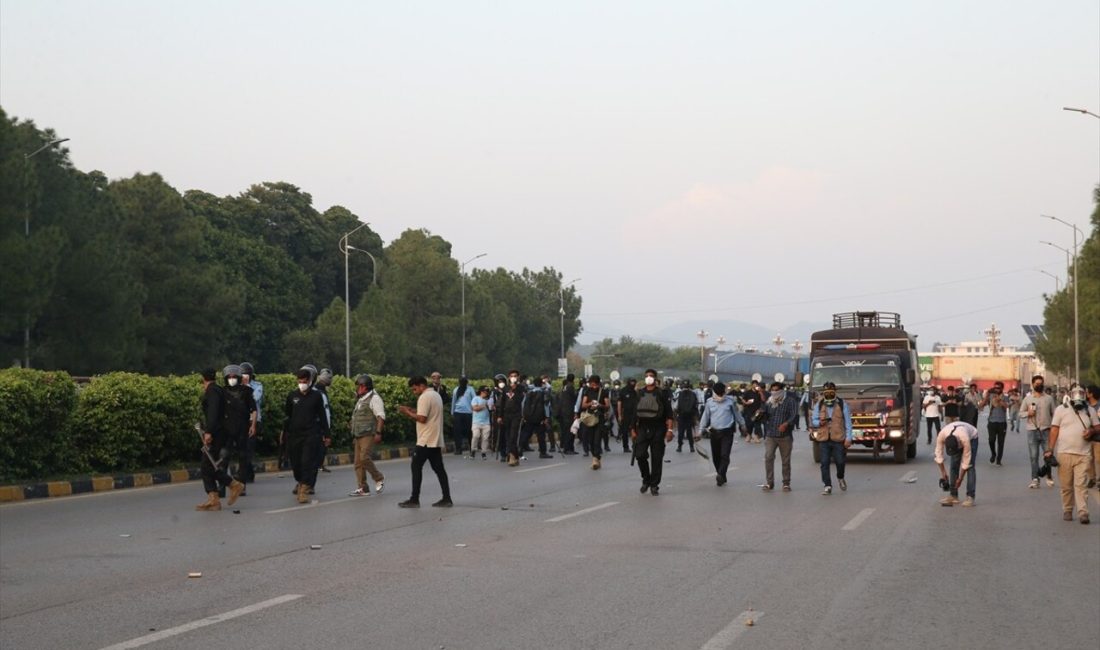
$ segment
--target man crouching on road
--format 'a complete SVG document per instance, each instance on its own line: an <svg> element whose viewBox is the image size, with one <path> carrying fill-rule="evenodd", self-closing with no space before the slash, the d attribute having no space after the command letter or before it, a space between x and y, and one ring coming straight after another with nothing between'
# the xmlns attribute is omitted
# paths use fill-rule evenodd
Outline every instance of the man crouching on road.
<svg viewBox="0 0 1100 650"><path fill-rule="evenodd" d="M421 376L409 378L408 383L417 400L417 407L415 411L406 405L399 406L399 411L404 415L415 420L417 439L412 458L412 492L409 499L398 504L401 508L420 508L419 500L423 465L428 462L439 480L442 492L442 499L432 504L433 507L452 507L452 503L447 474L444 466L441 447L443 438L443 404L441 396L429 386L427 380Z"/></svg>
<svg viewBox="0 0 1100 650"><path fill-rule="evenodd" d="M959 503L958 492L964 478L967 478L967 499L961 504L964 508L973 506L976 488L975 456L978 433L976 427L966 422L957 421L944 427L937 436L934 454L934 459L939 468L941 476L941 487L946 485L950 492L949 496L943 498L940 502L943 506L950 507ZM950 457L950 479L944 465L944 453Z"/></svg>

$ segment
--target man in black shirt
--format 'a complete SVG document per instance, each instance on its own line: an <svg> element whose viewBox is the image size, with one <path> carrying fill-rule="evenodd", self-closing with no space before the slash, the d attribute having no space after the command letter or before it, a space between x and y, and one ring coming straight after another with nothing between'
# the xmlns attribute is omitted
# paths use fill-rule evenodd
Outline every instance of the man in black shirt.
<svg viewBox="0 0 1100 650"><path fill-rule="evenodd" d="M323 394L311 386L312 373L305 367L297 372L297 388L288 394L285 404L287 449L297 486L296 495L299 503L308 503L310 491L314 490L318 469L316 455L318 448L323 444L320 440L329 436L329 421Z"/></svg>
<svg viewBox="0 0 1100 650"><path fill-rule="evenodd" d="M238 462L237 474L242 483L254 482L254 470L252 464L250 437L255 434L255 427L257 410L251 387L241 383L242 367L231 363L222 371L226 381L225 393L226 401L225 425L227 437L227 447L236 453ZM247 496L244 491L240 496Z"/></svg>
<svg viewBox="0 0 1100 650"><path fill-rule="evenodd" d="M960 401L959 396L954 386L948 386L945 394L943 398L943 411L946 425L952 423L959 419L959 407Z"/></svg>
<svg viewBox="0 0 1100 650"><path fill-rule="evenodd" d="M674 431L673 427L674 417L670 398L666 397L665 391L657 387L655 370L648 368L645 372L645 387L640 391L636 414L636 423L631 432L631 437L634 441L634 455L638 463L642 480L642 494L648 489L655 497L658 493L662 474L665 445L673 439Z"/></svg>
<svg viewBox="0 0 1100 650"><path fill-rule="evenodd" d="M619 396L618 415L621 439L624 453L630 452L630 433L635 427L637 417L636 413L639 396L637 390L637 381L633 378L629 378L625 387L620 392Z"/></svg>
<svg viewBox="0 0 1100 650"><path fill-rule="evenodd" d="M501 436L498 445L502 463L506 460L510 466L517 466L521 455L519 440L522 421L522 406L524 394L523 386L519 381L519 370L511 370L509 374L507 384L501 393L499 401L495 404L497 422L500 426Z"/></svg>
<svg viewBox="0 0 1100 650"><path fill-rule="evenodd" d="M573 433L571 429L575 414L577 392L574 386L575 376L570 372L564 379L561 391L556 395L555 410L555 415L558 421L560 439L563 455L576 455Z"/></svg>
<svg viewBox="0 0 1100 650"><path fill-rule="evenodd" d="M203 444L206 451L201 461L201 472L207 500L195 507L197 511L221 511L218 483L229 490L228 505L233 505L244 490L244 484L231 478L226 471L228 452L226 448L225 416L226 412L226 395L224 390L216 384L216 377L214 369L208 368L202 371L203 396L201 402L203 417Z"/></svg>

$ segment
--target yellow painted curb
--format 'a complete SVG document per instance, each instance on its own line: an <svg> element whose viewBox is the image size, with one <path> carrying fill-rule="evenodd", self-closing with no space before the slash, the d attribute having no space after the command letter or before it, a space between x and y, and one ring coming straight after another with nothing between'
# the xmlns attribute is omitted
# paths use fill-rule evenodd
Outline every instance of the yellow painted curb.
<svg viewBox="0 0 1100 650"><path fill-rule="evenodd" d="M114 490L114 478L109 476L107 477L93 477L91 480L94 493L95 492Z"/></svg>
<svg viewBox="0 0 1100 650"><path fill-rule="evenodd" d="M18 486L5 486L0 488L0 502L22 501L24 497L22 488Z"/></svg>
<svg viewBox="0 0 1100 650"><path fill-rule="evenodd" d="M134 474L133 479L134 487L145 487L153 485L153 480L152 475L148 473L142 474Z"/></svg>
<svg viewBox="0 0 1100 650"><path fill-rule="evenodd" d="M65 496L72 494L72 488L69 482L57 481L59 482L51 482L47 483L47 489L50 497Z"/></svg>
<svg viewBox="0 0 1100 650"><path fill-rule="evenodd" d="M399 457L402 458L408 458L409 456L408 449L403 447L399 449Z"/></svg>
<svg viewBox="0 0 1100 650"><path fill-rule="evenodd" d="M170 476L171 483L184 482L189 481L189 472L186 470L173 470L169 472Z"/></svg>

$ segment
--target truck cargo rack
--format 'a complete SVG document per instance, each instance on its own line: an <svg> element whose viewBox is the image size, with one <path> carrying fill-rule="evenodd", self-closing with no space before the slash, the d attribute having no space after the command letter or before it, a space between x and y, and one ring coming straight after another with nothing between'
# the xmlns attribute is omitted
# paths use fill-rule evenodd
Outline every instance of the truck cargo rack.
<svg viewBox="0 0 1100 650"><path fill-rule="evenodd" d="M853 312L838 313L833 315L833 329L840 329L874 327L904 330L899 313L872 311L857 311Z"/></svg>

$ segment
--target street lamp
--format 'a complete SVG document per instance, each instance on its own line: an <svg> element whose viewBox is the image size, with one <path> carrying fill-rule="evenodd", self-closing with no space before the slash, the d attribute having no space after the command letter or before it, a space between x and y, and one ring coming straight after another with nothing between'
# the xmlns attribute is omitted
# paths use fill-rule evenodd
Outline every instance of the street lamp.
<svg viewBox="0 0 1100 650"><path fill-rule="evenodd" d="M462 323L462 349L461 376L466 377L466 331L465 308L465 288L464 290L465 273L464 269L466 265L486 255L486 253L482 253L466 261L461 263L460 268L461 296L461 308L462 314L461 319Z"/></svg>
<svg viewBox="0 0 1100 650"><path fill-rule="evenodd" d="M700 339L701 369L701 375L705 378L705 341L708 335L707 331L701 329L696 335Z"/></svg>
<svg viewBox="0 0 1100 650"><path fill-rule="evenodd" d="M25 240L29 240L30 194L30 159L41 152L69 140L69 138L61 138L51 140L29 154L24 154L25 192L24 190ZM30 368L30 313L28 308L24 315L24 367Z"/></svg>
<svg viewBox="0 0 1100 650"><path fill-rule="evenodd" d="M345 257L345 373L348 378L351 378L350 358L350 301L349 278L349 250L348 237L370 223L362 223L354 229L344 234L339 240L338 247Z"/></svg>
<svg viewBox="0 0 1100 650"><path fill-rule="evenodd" d="M348 245L345 249L360 252L371 258L372 262L372 286L377 286L377 260L369 251Z"/></svg>
<svg viewBox="0 0 1100 650"><path fill-rule="evenodd" d="M1083 234L1076 225L1054 216L1046 215L1040 215L1040 217L1050 219L1072 228L1074 233L1073 262L1074 308L1074 346L1075 368L1075 381L1080 381L1079 331L1078 290L1077 262L1078 250L1078 233Z"/></svg>
<svg viewBox="0 0 1100 650"><path fill-rule="evenodd" d="M565 359L564 340L564 317L565 313L564 306L564 288L567 286L572 286L581 280L581 278L576 278L566 283L559 286L559 293L560 305L559 309L560 323L560 354L559 359ZM564 376L559 370L559 375Z"/></svg>
<svg viewBox="0 0 1100 650"><path fill-rule="evenodd" d="M1051 277L1055 280L1056 286L1056 293L1060 292L1060 278L1057 276L1047 271L1040 269L1036 269L1041 273L1042 273Z"/></svg>
<svg viewBox="0 0 1100 650"><path fill-rule="evenodd" d="M1100 119L1100 115L1097 114L1085 109L1080 108L1068 107L1063 107L1064 111L1078 112L1079 113L1093 116L1095 118Z"/></svg>
<svg viewBox="0 0 1100 650"><path fill-rule="evenodd" d="M786 341L782 338L781 334L777 333L776 337L771 341L776 348L776 355L781 357L782 353L782 347Z"/></svg>

